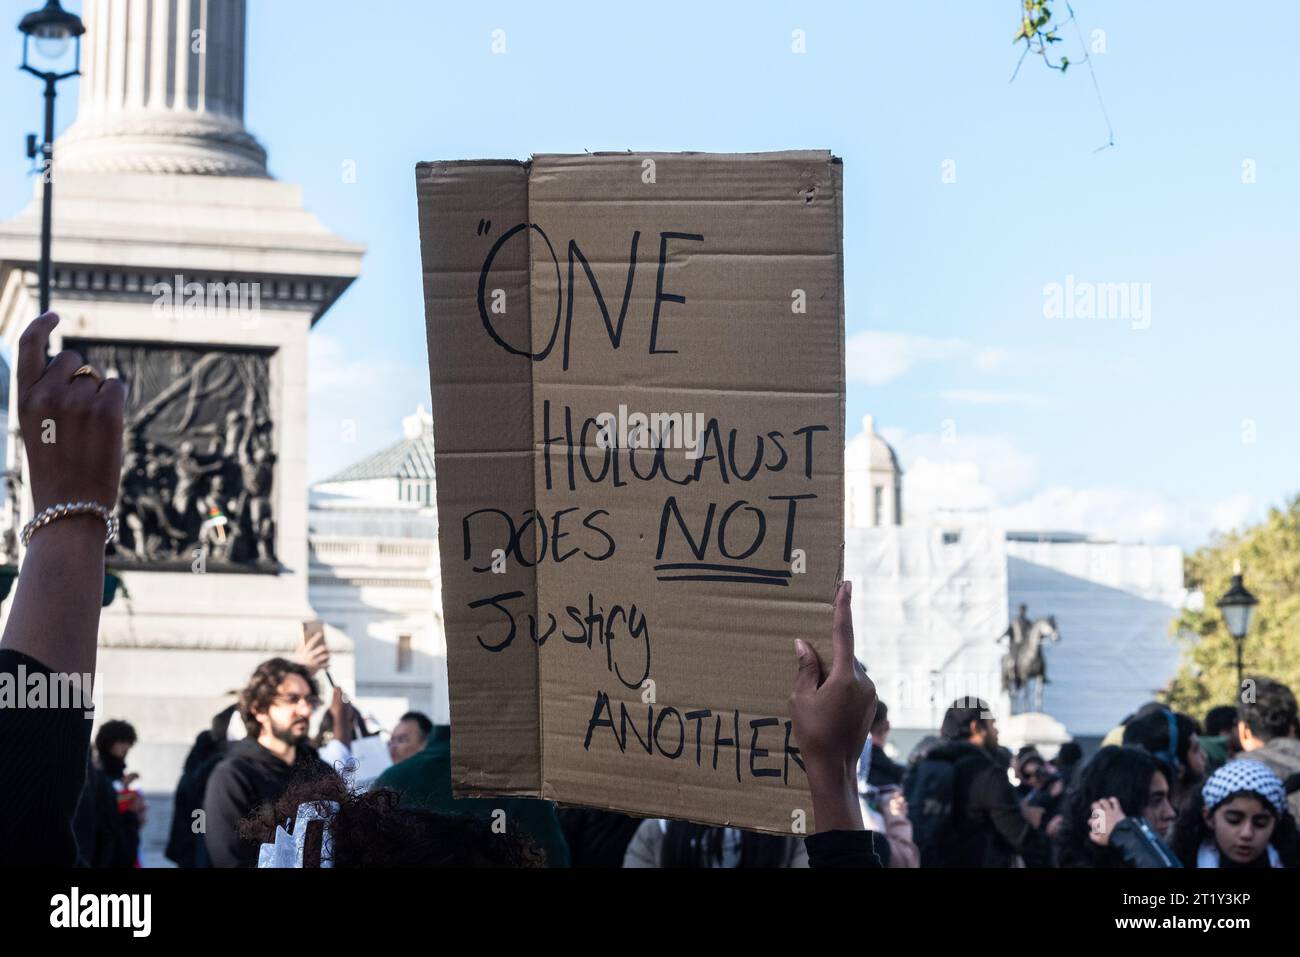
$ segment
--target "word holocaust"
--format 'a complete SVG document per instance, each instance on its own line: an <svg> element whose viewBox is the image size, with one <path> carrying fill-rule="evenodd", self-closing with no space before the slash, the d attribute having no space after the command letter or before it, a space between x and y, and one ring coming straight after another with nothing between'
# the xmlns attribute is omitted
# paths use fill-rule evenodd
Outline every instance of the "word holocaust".
<svg viewBox="0 0 1300 957"><path fill-rule="evenodd" d="M680 448L686 450L686 459L700 458L705 422L703 413L628 412L627 405L620 404L617 415L607 412L595 416L597 448L604 449Z"/></svg>
<svg viewBox="0 0 1300 957"><path fill-rule="evenodd" d="M73 886L68 894L56 894L51 899L50 925L54 928L130 928L134 937L148 937L151 932L151 894L80 894L78 887Z"/></svg>
<svg viewBox="0 0 1300 957"><path fill-rule="evenodd" d="M180 316L203 318L219 318L242 314L253 320L260 312L260 282L211 282L185 281L183 274L176 274L174 283L162 281L156 283L150 288L154 298L153 313L156 317L164 319Z"/></svg>
<svg viewBox="0 0 1300 957"><path fill-rule="evenodd" d="M1070 273L1064 284L1053 282L1045 284L1043 288L1044 303L1043 310L1044 317L1050 319L1115 319L1129 321L1133 330L1145 330L1151 325L1151 284L1134 282L1102 283L1079 281Z"/></svg>
<svg viewBox="0 0 1300 957"><path fill-rule="evenodd" d="M70 709L79 707L89 713L93 711L93 679L91 674L81 673L47 673L38 671L29 675L24 664L19 664L14 673L0 672L0 709L10 708L25 709Z"/></svg>

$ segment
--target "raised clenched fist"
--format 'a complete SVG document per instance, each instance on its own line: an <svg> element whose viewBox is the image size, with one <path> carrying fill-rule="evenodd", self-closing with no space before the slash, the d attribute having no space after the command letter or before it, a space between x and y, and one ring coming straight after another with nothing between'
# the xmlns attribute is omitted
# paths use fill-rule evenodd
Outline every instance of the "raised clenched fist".
<svg viewBox="0 0 1300 957"><path fill-rule="evenodd" d="M118 499L123 452L124 385L116 379L102 379L102 374L73 376L85 361L76 351L63 351L47 363L45 358L50 334L59 321L57 314L47 313L32 321L20 337L17 363L18 415L25 446L34 507L37 514L50 505L83 501L95 502L112 510Z"/></svg>

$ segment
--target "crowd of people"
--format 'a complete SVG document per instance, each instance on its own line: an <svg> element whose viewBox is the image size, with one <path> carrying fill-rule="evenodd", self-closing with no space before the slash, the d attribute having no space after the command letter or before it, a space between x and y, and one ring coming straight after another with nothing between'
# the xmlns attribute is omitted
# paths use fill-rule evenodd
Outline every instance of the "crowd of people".
<svg viewBox="0 0 1300 957"><path fill-rule="evenodd" d="M352 754L371 733L339 688L325 707L317 677L329 663L323 641L305 641L294 658L273 657L257 666L238 698L196 736L177 786L167 856L180 867L398 867L405 866L766 868L770 867L973 868L1047 867L1266 868L1300 866L1300 718L1292 689L1263 677L1252 679L1241 703L1211 709L1203 722L1153 701L1126 717L1090 756L1072 742L1051 754L1001 747L996 719L985 701L961 698L946 710L938 735L920 741L903 763L889 756L889 712L854 653L850 582L836 593L830 666L806 642L795 640L789 709L811 793L815 833L783 836L556 805L536 798L453 798L450 729L415 711L403 715L388 737L389 767L371 781L360 781ZM0 681L94 673L107 516L113 515L122 463L123 390L67 351L46 362L47 342L58 317L37 318L22 337L17 368L18 405L36 511L53 516L33 533L0 649ZM0 864L137 867L146 808L126 763L137 733L125 720L105 721L90 748L91 715L74 701L66 706L0 706L0 763L31 772L0 798ZM57 418L59 442L42 443L40 423Z"/></svg>

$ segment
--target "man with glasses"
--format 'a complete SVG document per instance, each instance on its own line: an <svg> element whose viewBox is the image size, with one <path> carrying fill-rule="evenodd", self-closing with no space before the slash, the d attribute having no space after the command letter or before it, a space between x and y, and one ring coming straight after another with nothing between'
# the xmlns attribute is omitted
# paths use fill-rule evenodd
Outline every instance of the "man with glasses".
<svg viewBox="0 0 1300 957"><path fill-rule="evenodd" d="M217 867L251 867L257 864L259 842L242 840L239 834L239 822L256 810L269 808L285 791L293 779L300 774L333 773L318 757L307 741L310 719L320 703L317 685L306 666L281 658L274 658L260 664L241 693L238 707L249 736L229 746L226 757L214 768L208 781L203 802L205 843L212 863Z"/></svg>

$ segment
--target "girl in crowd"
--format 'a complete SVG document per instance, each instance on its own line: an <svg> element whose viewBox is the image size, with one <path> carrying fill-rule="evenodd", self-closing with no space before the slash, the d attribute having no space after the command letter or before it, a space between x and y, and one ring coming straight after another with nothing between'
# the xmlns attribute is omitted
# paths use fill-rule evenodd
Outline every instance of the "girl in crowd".
<svg viewBox="0 0 1300 957"><path fill-rule="evenodd" d="M1300 866L1300 835L1288 809L1283 784L1267 765L1257 761L1243 759L1230 761L1218 769L1179 816L1172 841L1173 849L1187 868L1259 868Z"/></svg>
<svg viewBox="0 0 1300 957"><path fill-rule="evenodd" d="M1063 822L1058 834L1060 867L1120 868L1135 867L1147 868L1180 867L1177 859L1161 838L1177 817L1169 798L1169 781L1155 758L1138 748L1108 746L1101 749L1082 769L1077 782L1066 795Z"/></svg>

